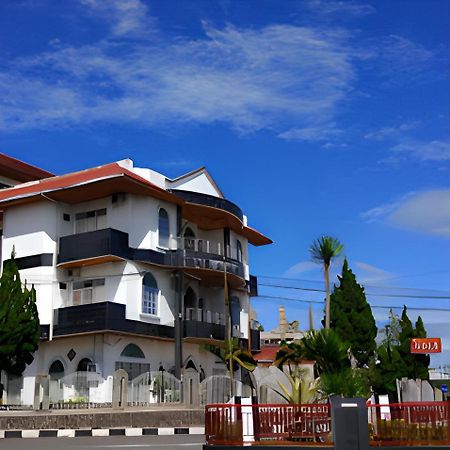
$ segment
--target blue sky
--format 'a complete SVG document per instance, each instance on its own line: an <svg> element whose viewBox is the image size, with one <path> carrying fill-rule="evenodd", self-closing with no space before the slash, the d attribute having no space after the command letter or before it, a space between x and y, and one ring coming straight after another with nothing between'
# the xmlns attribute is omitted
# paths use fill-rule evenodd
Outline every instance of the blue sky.
<svg viewBox="0 0 450 450"><path fill-rule="evenodd" d="M0 4L0 150L60 174L130 156L137 165L149 166L173 177L205 164L227 196L243 208L253 225L273 238L275 245L251 250L253 274L296 279L295 286L320 285L321 270L309 262L308 248L313 239L325 233L339 237L345 245L345 254L360 280L373 287L370 293L419 293L398 288L422 288L421 296L435 295L427 290L450 291L448 260L450 245L450 116L449 43L450 3L443 1L387 1L367 2L328 0L278 1L72 0L3 0ZM371 297L373 304L450 308L450 300ZM444 333L450 318L450 312L422 311L431 334ZM274 326L278 301L258 299L254 305L267 329ZM285 302L289 316L306 325L306 303ZM310 299L299 290L260 288L265 294ZM377 319L384 321L386 310L377 309ZM317 322L322 307L315 304Z"/></svg>

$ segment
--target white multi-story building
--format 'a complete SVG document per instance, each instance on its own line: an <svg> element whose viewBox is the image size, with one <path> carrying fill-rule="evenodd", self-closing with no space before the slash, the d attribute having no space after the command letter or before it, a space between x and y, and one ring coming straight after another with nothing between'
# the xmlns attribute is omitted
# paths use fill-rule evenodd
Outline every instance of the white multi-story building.
<svg viewBox="0 0 450 450"><path fill-rule="evenodd" d="M226 199L207 171L202 168L172 180L152 170L134 167L130 159L78 172L31 181L0 190L0 208L3 212L2 261L10 259L13 248L22 279L35 286L41 329L41 341L33 363L25 370L20 391L22 403L32 404L36 374L47 374L56 379L73 372L94 371L106 378L119 368L124 368L132 379L143 373L163 368L179 379L184 366L193 367L208 375L223 372L225 368L202 344L225 340L225 299L227 291L230 302L232 334L253 349L259 349L259 332L249 326L249 300L256 281L250 276L248 262L248 243L258 246L272 243L269 239L249 226L240 208Z"/></svg>

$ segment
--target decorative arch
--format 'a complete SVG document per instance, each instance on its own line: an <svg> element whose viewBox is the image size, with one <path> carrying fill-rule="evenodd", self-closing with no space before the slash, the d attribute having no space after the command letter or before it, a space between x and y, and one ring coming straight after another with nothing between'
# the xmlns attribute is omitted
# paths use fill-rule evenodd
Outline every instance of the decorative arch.
<svg viewBox="0 0 450 450"><path fill-rule="evenodd" d="M139 358L145 358L145 355L141 348L137 345L133 343L129 343L122 351L120 356L126 357Z"/></svg>
<svg viewBox="0 0 450 450"><path fill-rule="evenodd" d="M189 369L190 368L195 370L198 371L198 369L193 359L192 355L189 355L184 361L184 367L185 369Z"/></svg>
<svg viewBox="0 0 450 450"><path fill-rule="evenodd" d="M159 208L158 231L158 243L160 247L168 248L169 246L170 229L169 216L167 212L164 208Z"/></svg>

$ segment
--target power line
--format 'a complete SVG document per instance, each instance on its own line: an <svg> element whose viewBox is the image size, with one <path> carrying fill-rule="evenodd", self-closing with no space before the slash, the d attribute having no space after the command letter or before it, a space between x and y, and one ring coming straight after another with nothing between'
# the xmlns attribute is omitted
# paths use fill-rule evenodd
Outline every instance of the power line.
<svg viewBox="0 0 450 450"><path fill-rule="evenodd" d="M399 298L404 298L427 299L443 299L450 300L450 296L441 296L423 295L401 294L387 294L367 293L368 296L378 297ZM272 287L275 288L288 289L305 291L318 292L324 293L327 292L323 289L306 288L294 286L277 285L273 284L258 283L258 286Z"/></svg>
<svg viewBox="0 0 450 450"><path fill-rule="evenodd" d="M361 283L364 288L375 289L401 290L405 290L429 292L448 292L450 296L450 291L444 290L430 289L424 288L402 287L395 286L373 285L368 284L364 283ZM309 283L317 284L321 284L324 282L320 280L303 279L297 278L291 278L281 277L262 275L257 275L257 279L263 279L284 280L289 281ZM263 283L257 283L261 285Z"/></svg>
<svg viewBox="0 0 450 450"><path fill-rule="evenodd" d="M322 301L313 300L297 299L286 297L279 296L261 295L256 296L258 297L253 297L254 300L261 299L266 299L283 300L296 302L303 303L310 303L319 304L323 305L325 303ZM433 311L450 312L450 308L440 308L418 307L408 307L408 310L429 311ZM373 308L386 309L392 309L401 308L401 306L387 305L373 305L369 305Z"/></svg>

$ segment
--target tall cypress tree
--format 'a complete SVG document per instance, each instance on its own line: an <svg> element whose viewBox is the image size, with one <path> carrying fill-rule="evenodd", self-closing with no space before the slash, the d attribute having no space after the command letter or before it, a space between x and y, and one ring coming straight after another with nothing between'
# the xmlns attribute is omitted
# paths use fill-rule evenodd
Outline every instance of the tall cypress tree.
<svg viewBox="0 0 450 450"><path fill-rule="evenodd" d="M416 362L416 378L425 379L429 379L429 374L430 354L417 354L413 356L415 356ZM427 338L427 333L421 316L419 316L415 324L415 337L420 338Z"/></svg>
<svg viewBox="0 0 450 450"><path fill-rule="evenodd" d="M410 379L428 379L429 377L428 368L430 361L429 355L423 354L411 354L411 340L414 338L422 338L426 337L426 331L421 317L419 316L414 327L407 314L407 308L405 305L399 322L400 326L399 343L399 352L405 365L404 376Z"/></svg>
<svg viewBox="0 0 450 450"><path fill-rule="evenodd" d="M38 348L40 329L36 300L36 293L34 288L22 287L19 271L12 255L11 259L4 262L3 272L0 278L0 369L9 373L18 375L22 374L25 369L34 359L33 354Z"/></svg>
<svg viewBox="0 0 450 450"><path fill-rule="evenodd" d="M359 367L367 365L376 348L376 344L375 339L377 335L377 327L370 306L367 301L364 289L361 285L357 283L356 278L351 269L349 269L347 260L345 258L342 270L342 274L338 276L340 284L334 287L334 290L331 296L331 326L343 341L349 343L351 352L356 360Z"/></svg>

